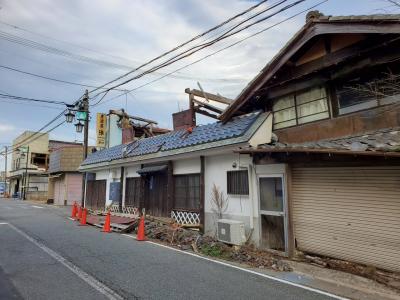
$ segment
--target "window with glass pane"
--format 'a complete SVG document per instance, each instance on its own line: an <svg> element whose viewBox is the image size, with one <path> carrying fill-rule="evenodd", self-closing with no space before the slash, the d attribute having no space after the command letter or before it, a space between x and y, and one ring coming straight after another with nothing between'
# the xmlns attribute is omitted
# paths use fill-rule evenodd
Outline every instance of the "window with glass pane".
<svg viewBox="0 0 400 300"><path fill-rule="evenodd" d="M289 95L276 99L273 104L274 120L274 128L279 129L277 128L282 128L296 125L296 115L295 106L294 95Z"/></svg>
<svg viewBox="0 0 400 300"><path fill-rule="evenodd" d="M318 87L302 92L296 94L296 100L297 112L298 124L301 124L323 119L328 118L329 114L328 103L325 88Z"/></svg>
<svg viewBox="0 0 400 300"><path fill-rule="evenodd" d="M308 90L291 94L274 100L273 104L274 120L274 129L284 128L323 119L329 118L329 114L328 101L325 88L321 87L317 87Z"/></svg>
<svg viewBox="0 0 400 300"><path fill-rule="evenodd" d="M399 91L400 76L395 74L380 72L375 72L372 74L365 74L348 80L344 83L336 85L336 93L338 101L339 110L339 114L344 114L375 107L392 103L400 100Z"/></svg>
<svg viewBox="0 0 400 300"><path fill-rule="evenodd" d="M260 189L260 209L264 211L268 211L283 212L283 202L282 177L264 177L259 179Z"/></svg>

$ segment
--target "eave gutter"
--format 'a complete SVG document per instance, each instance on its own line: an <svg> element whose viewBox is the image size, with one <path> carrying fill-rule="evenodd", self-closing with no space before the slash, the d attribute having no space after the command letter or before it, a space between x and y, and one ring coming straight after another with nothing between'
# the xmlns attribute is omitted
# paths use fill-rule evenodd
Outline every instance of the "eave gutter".
<svg viewBox="0 0 400 300"><path fill-rule="evenodd" d="M307 154L311 153L328 154L350 155L357 156L365 156L396 157L400 157L400 152L393 152L387 151L388 152L380 151L352 151L348 150L326 149L311 149L294 148L290 149L239 149L234 151L234 153L246 154L267 153L303 153Z"/></svg>

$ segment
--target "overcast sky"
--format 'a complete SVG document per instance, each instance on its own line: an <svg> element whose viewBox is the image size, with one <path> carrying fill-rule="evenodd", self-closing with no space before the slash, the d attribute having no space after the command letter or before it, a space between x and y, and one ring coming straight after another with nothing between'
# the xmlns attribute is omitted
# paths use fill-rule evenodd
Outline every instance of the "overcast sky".
<svg viewBox="0 0 400 300"><path fill-rule="evenodd" d="M256 3L255 1L235 0L96 0L0 0L0 21L19 27L17 29L0 22L0 65L19 69L24 71L68 81L97 86L104 83L204 31ZM238 45L200 62L179 72L133 92L128 96L123 96L111 101L107 100L119 93L113 92L106 96L102 105L92 108L92 113L106 112L110 109L126 108L130 114L158 120L160 127L172 128L171 113L187 108L188 100L184 88L197 88L198 80L205 90L234 98L300 27L304 24L305 16L303 14ZM63 107L46 104L36 104L0 99L0 147L11 143L14 138L26 130L37 130L61 111ZM0 68L0 92L25 97L71 102L83 95L84 87L74 86L33 77ZM180 62L161 70L156 74L149 75L129 83L124 88L133 89L249 35L284 19L319 2L318 0L308 0L303 3L237 35ZM327 15L371 14L387 12L394 13L385 0L331 0L316 8ZM3 38L5 34L11 34L72 53L98 60L103 63L87 62L41 51L7 41ZM66 124L51 133L50 138L71 141L82 140L82 134L76 134L74 125ZM94 145L95 139L94 131L95 123L91 122L90 143ZM260 8L264 8L278 0L272 0ZM2 158L0 168L5 163Z"/></svg>

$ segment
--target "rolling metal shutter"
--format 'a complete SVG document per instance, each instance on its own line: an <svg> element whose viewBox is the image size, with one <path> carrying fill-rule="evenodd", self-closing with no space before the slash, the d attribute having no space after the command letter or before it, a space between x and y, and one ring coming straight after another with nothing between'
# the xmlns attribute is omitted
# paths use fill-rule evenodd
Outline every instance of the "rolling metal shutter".
<svg viewBox="0 0 400 300"><path fill-rule="evenodd" d="M310 168L292 168L292 185L291 196L293 208L294 233L298 249L307 252L347 260L394 271L400 271L400 167L315 167Z"/></svg>

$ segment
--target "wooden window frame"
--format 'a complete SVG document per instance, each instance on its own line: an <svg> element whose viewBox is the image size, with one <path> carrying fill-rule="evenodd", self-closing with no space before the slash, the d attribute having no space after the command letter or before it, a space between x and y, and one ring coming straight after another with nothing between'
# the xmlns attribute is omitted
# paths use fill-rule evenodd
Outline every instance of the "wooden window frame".
<svg viewBox="0 0 400 300"><path fill-rule="evenodd" d="M295 118L289 119L281 122L273 123L274 130L278 130L297 126L302 125L327 119L331 118L332 114L331 110L330 103L329 89L325 85L321 85L299 90L286 95L293 95L294 105L282 109L276 110L271 109L274 113L294 108ZM319 112L305 116L299 117L298 108L303 105L308 104L319 101L325 99L326 99L327 109L328 110ZM325 90L325 97L322 97L305 102L298 105L297 97L299 93L300 94L319 87ZM303 123L299 122L299 119L315 115L321 114L323 113L328 113L328 117ZM289 122L291 121L295 121L295 125L291 125L278 128L275 128L275 125L283 123ZM272 100L272 108L274 102L280 98L286 96L284 95Z"/></svg>
<svg viewBox="0 0 400 300"><path fill-rule="evenodd" d="M193 173L189 174L181 174L173 175L174 187L174 194L173 209L177 210L192 211L200 211L201 203L201 174L199 173ZM177 198L181 197L177 191L177 180L182 179L187 182L181 186L186 187L186 188L184 192L185 196L184 195L185 201L183 201L187 204L188 202L192 203L196 203L196 207L187 207L190 205L186 205L186 207L177 206ZM190 183L190 177L197 177L198 181L196 186L192 186L188 183ZM198 192L197 195L192 196L190 192L192 188L197 188Z"/></svg>

